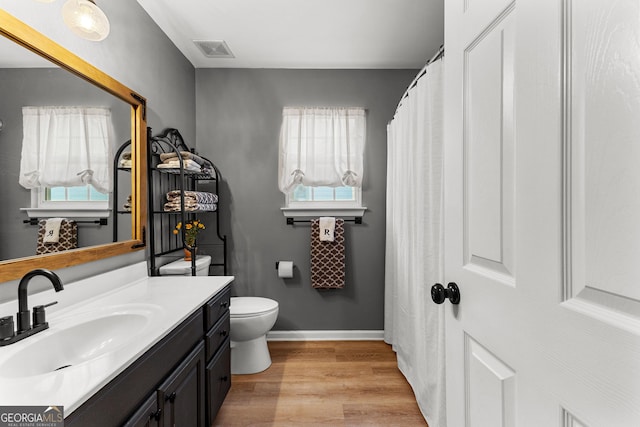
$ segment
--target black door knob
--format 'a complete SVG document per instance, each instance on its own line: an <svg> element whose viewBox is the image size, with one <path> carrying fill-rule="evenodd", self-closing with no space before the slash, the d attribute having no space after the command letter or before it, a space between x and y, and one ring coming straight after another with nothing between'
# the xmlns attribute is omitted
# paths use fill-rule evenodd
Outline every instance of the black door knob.
<svg viewBox="0 0 640 427"><path fill-rule="evenodd" d="M437 283L431 287L431 296L434 303L438 304L442 304L447 297L452 304L459 304L460 300L460 292L458 287L456 283L450 282L446 288L441 284Z"/></svg>

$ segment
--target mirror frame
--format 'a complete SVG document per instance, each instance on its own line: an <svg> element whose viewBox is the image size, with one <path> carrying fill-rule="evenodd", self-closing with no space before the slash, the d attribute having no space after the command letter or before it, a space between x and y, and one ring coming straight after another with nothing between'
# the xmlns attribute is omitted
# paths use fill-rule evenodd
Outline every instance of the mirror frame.
<svg viewBox="0 0 640 427"><path fill-rule="evenodd" d="M146 168L147 150L146 99L95 67L0 8L0 34L48 60L58 66L89 82L129 104L131 108L131 124L132 170L131 177L132 199L132 239L118 242L75 249L52 254L33 256L0 261L0 283L20 278L26 273L34 268L61 269L114 256L135 252L145 248L145 230L147 218L147 195Z"/></svg>

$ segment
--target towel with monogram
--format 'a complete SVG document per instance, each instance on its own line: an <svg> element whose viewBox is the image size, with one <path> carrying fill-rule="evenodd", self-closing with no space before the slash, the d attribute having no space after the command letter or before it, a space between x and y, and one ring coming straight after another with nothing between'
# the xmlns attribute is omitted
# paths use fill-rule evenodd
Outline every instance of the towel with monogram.
<svg viewBox="0 0 640 427"><path fill-rule="evenodd" d="M51 235L48 239L45 239L47 235L47 231L54 231L52 224L56 228L57 220L49 224L48 230L47 229L47 224L48 220L42 219L38 221L38 235L37 240L36 255L52 253L78 248L77 225L76 221L65 219L61 219L57 235L57 241L48 243L45 240L54 240Z"/></svg>
<svg viewBox="0 0 640 427"><path fill-rule="evenodd" d="M345 284L345 251L344 220L338 217L335 221L333 241L324 241L320 239L320 223L319 219L311 219L311 283L313 288L320 289L336 289L343 288Z"/></svg>

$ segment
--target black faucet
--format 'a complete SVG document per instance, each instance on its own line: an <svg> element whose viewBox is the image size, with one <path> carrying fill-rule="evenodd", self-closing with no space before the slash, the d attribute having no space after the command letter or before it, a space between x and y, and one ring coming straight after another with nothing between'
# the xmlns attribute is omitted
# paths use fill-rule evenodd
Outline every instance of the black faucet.
<svg viewBox="0 0 640 427"><path fill-rule="evenodd" d="M44 276L50 280L56 292L62 291L64 288L59 276L50 270L42 269L36 269L27 273L20 281L18 287L18 300L19 310L16 316L17 322L17 329L14 334L13 325L13 318L10 316L0 318L0 346L8 345L48 328L48 324L45 320L45 308L57 302L34 307L33 320L33 328L30 322L30 312L28 306L28 299L27 286L31 279L36 276Z"/></svg>

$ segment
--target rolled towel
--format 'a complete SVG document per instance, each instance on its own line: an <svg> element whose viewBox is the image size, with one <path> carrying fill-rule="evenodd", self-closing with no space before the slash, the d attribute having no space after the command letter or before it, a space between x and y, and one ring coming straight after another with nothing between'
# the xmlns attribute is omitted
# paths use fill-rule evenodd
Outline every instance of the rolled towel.
<svg viewBox="0 0 640 427"><path fill-rule="evenodd" d="M45 232L43 240L43 243L59 243L59 237L60 229L63 219L64 218L51 218L46 220L45 227Z"/></svg>
<svg viewBox="0 0 640 427"><path fill-rule="evenodd" d="M326 241L333 242L335 233L335 221L336 221L335 217L319 217L319 241Z"/></svg>

